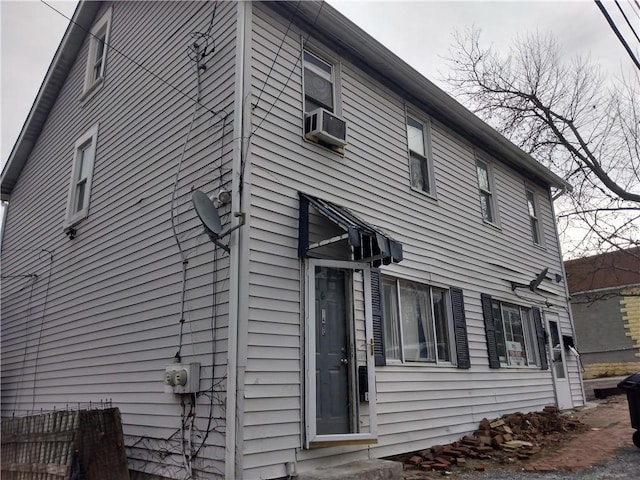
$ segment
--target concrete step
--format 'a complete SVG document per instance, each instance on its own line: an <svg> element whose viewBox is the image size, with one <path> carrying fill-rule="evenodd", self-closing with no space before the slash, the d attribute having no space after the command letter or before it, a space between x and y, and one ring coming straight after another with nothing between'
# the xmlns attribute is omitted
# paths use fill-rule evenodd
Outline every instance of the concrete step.
<svg viewBox="0 0 640 480"><path fill-rule="evenodd" d="M403 468L401 463L387 460L374 459L374 460L357 461L346 464L328 468L322 468L298 473L297 480L401 480L402 476Z"/></svg>

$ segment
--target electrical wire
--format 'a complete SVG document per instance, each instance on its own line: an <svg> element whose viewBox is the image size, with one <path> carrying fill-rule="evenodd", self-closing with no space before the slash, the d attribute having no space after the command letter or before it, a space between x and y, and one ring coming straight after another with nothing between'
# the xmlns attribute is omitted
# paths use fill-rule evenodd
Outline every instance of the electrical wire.
<svg viewBox="0 0 640 480"><path fill-rule="evenodd" d="M212 296L212 311L210 323L211 337L211 364L212 368L211 379L211 393L209 396L209 412L205 434L200 444L193 457L197 457L200 451L205 445L209 435L213 418L213 411L214 397L213 393L215 384L215 357L217 349L216 343L217 337L216 333L217 305L217 296L216 291L217 285L217 249L214 245L213 252L213 257L212 280L213 287Z"/></svg>
<svg viewBox="0 0 640 480"><path fill-rule="evenodd" d="M619 0L614 0L615 3L619 10L623 16L627 24L631 30L638 42L640 42L640 38L636 32L632 25L621 6L618 1Z"/></svg>
<svg viewBox="0 0 640 480"><path fill-rule="evenodd" d="M215 111L210 109L200 102L200 98L194 98L189 95L157 74L147 68L143 65L133 59L126 54L109 43L103 42L106 47L110 50L112 50L136 66L157 79L184 97L203 108L215 116L220 116L221 118L228 115L224 110ZM97 39L97 37L81 25L48 3L44 0L39 1L79 28L93 37Z"/></svg>
<svg viewBox="0 0 640 480"><path fill-rule="evenodd" d="M200 64L198 59L196 67L197 99L188 129L176 170L173 186L170 205L171 219L171 225L173 236L179 251L182 265L182 280L180 306L180 315L179 346L175 356L179 362L181 358L181 351L183 340L184 313L186 289L186 284L187 266L188 262L177 233L176 222L176 208L175 204L180 175L187 147L196 117L200 107L201 84L200 73ZM197 45L192 45L194 49L198 50Z"/></svg>
<svg viewBox="0 0 640 480"><path fill-rule="evenodd" d="M602 4L601 0L594 0L596 4L612 29L619 40L627 52L638 69L640 70L640 62L635 56L635 55L629 46L614 22L605 8Z"/></svg>
<svg viewBox="0 0 640 480"><path fill-rule="evenodd" d="M14 399L13 410L15 414L19 393L21 389L24 373L26 360L26 356L28 347L28 332L31 313L31 303L33 296L33 290L38 277L34 276L32 279L30 291L27 304L27 317L25 322L24 333L24 340L25 344L23 353L22 358L22 363L20 369L20 376L17 384L16 391Z"/></svg>
<svg viewBox="0 0 640 480"><path fill-rule="evenodd" d="M311 35L311 33L316 24L324 5L325 1L326 0L322 0L312 24L308 29L308 33L301 47L300 53L296 60L295 64L291 69L286 81L284 85L278 94L275 100L271 105L269 109L255 129L251 133L247 139L248 140L260 129L263 122L270 114L272 110L275 105L279 100L282 94L286 88L303 55L306 45ZM244 170L244 166L243 164L241 175L242 176Z"/></svg>
<svg viewBox="0 0 640 480"><path fill-rule="evenodd" d="M36 347L36 354L34 368L34 373L32 395L32 409L35 409L35 393L38 368L39 355L45 315L48 299L49 290L51 282L52 270L54 259L53 251L43 250L49 254L49 265L47 282L45 290L45 295L43 305L42 315L40 321L40 327L39 329Z"/></svg>
<svg viewBox="0 0 640 480"><path fill-rule="evenodd" d="M627 2L630 6L631 7L631 11L640 19L640 13L637 12L635 7L631 0L627 0ZM639 8L640 10L640 7Z"/></svg>
<svg viewBox="0 0 640 480"><path fill-rule="evenodd" d="M296 8L289 21L289 23L285 31L281 42L275 55L272 63L257 99L252 108L257 108L261 99L263 93L267 85L274 67L277 61L278 57L285 42L289 31L297 14L299 10L300 4L302 0L298 0Z"/></svg>

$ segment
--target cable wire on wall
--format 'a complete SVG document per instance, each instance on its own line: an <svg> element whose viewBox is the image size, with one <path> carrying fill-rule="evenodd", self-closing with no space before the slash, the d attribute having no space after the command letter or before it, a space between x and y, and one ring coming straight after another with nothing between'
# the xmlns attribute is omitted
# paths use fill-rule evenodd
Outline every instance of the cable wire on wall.
<svg viewBox="0 0 640 480"><path fill-rule="evenodd" d="M41 318L40 319L40 325L38 333L36 349L36 354L34 368L34 373L32 393L32 411L35 407L36 384L37 380L38 368L39 355L45 316L50 286L51 282L52 270L54 259L53 251L43 250L49 254L49 266L44 298Z"/></svg>
<svg viewBox="0 0 640 480"><path fill-rule="evenodd" d="M209 108L200 102L200 100L189 95L154 72L150 70L140 63L130 57L119 49L114 47L111 43L103 42L108 51L112 50L133 64L140 69L151 75L192 102L203 108L215 116L220 116L222 118L228 114L223 110L216 111ZM75 25L88 34L97 39L97 37L81 25L48 3L44 0L39 1Z"/></svg>
<svg viewBox="0 0 640 480"><path fill-rule="evenodd" d="M267 85L274 67L275 66L280 53L295 18L299 10L301 0L298 0L296 8L289 21L289 23L285 31L281 42L277 50L272 63L270 67L265 80L253 108L257 108L260 102L263 93Z"/></svg>
<svg viewBox="0 0 640 480"><path fill-rule="evenodd" d="M313 30L318 20L326 0L322 0L314 19L311 25L308 29L307 35L303 41L300 51L295 63L291 69L284 85L277 95L275 100L271 104L268 110L254 130L250 133L243 144L241 157L240 180L239 179L240 189L243 187L244 174L246 163L247 150L244 149L248 147L249 141L254 134L259 131L263 123L270 114L276 104L287 87L302 58L306 46ZM274 60L274 65L277 59L277 54ZM265 90L266 82L262 89ZM295 14L292 18L292 21L295 17ZM280 50L278 50L279 55Z"/></svg>
<svg viewBox="0 0 640 480"><path fill-rule="evenodd" d="M325 3L323 0L320 5L313 21L312 25L308 28L308 33L302 44L300 51L295 63L291 69L285 83L267 112L263 117L257 126L250 134L247 140L251 138L261 127L262 124L270 114L273 108L280 98L284 91L287 87L289 82L298 66L298 64L301 60L307 43L316 24Z"/></svg>
<svg viewBox="0 0 640 480"><path fill-rule="evenodd" d="M17 402L22 385L22 383L24 376L26 358L27 354L28 344L28 332L30 320L31 312L31 305L33 294L34 285L36 284L38 276L34 274L31 278L32 280L30 286L31 286L27 304L27 317L25 321L24 334L24 344L25 342L24 350L22 356L22 361L20 369L20 374L16 389L16 392L14 398L13 410L15 414L15 411L17 406Z"/></svg>
<svg viewBox="0 0 640 480"><path fill-rule="evenodd" d="M186 287L187 266L188 262L177 233L176 224L176 208L175 203L179 180L180 175L187 147L196 117L200 107L201 82L200 81L200 66L199 55L196 53L196 75L197 101L191 119L176 170L172 191L170 207L171 217L171 226L174 239L179 251L182 265L182 271L181 269L182 278L180 306L180 314L179 345L175 357L179 363L181 357L181 353L183 336L184 314ZM191 48L198 49L194 44Z"/></svg>

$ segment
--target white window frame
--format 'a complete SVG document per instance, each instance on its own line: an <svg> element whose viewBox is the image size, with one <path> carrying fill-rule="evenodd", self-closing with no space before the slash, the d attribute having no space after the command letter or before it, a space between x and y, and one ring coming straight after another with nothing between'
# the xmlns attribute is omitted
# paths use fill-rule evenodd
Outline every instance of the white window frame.
<svg viewBox="0 0 640 480"><path fill-rule="evenodd" d="M86 95L94 90L103 83L105 76L108 47L110 39L110 29L112 14L112 6L105 13L93 26L90 31L90 35L84 86L83 95ZM96 76L96 69L98 47L103 37L104 45L99 72Z"/></svg>
<svg viewBox="0 0 640 480"><path fill-rule="evenodd" d="M509 361L509 357L505 350L504 360L499 351L498 351L501 367L524 368L540 368L540 353L538 348L537 335L535 328L532 308L508 302L504 302L496 299L492 299L492 310L496 302L499 305L500 315L499 319L494 316L494 322L501 321L501 331L503 335L503 341L507 351L507 340L505 332L504 313L505 307L518 308L522 324L524 340L524 346L526 350L526 365L512 365Z"/></svg>
<svg viewBox="0 0 640 480"><path fill-rule="evenodd" d="M340 65L338 61L322 52L307 47L302 45L302 101L303 111L306 115L311 112L306 111L306 92L305 77L304 73L305 69L309 69L313 72L331 82L332 87L333 105L333 109L331 110L325 107L321 107L337 116L341 116L341 110L340 91L339 87L340 81ZM306 52L321 62L331 67L331 75L313 65L306 62L304 58Z"/></svg>
<svg viewBox="0 0 640 480"><path fill-rule="evenodd" d="M480 205L480 211L483 222L492 226L499 227L499 216L496 198L496 193L492 163L477 156L475 158L475 167L478 184L478 189ZM480 177L478 173L479 164L483 164L486 168L488 184L489 189L488 190L482 187L480 181ZM482 198L483 194L488 196L489 202L489 207L491 211L492 220L488 220L484 215L482 209Z"/></svg>
<svg viewBox="0 0 640 480"><path fill-rule="evenodd" d="M383 285L392 281L395 285L395 292L398 311L396 312L398 324L397 325L399 342L400 358L386 357L387 363L402 363L403 365L418 366L438 365L457 366L457 354L455 332L451 299L450 289L443 287L426 284L384 275L382 280L381 289L381 296L384 291ZM400 285L401 282L414 283L428 290L429 298L429 320L433 338L433 344L435 361L424 360L408 361L405 357L405 347L402 316L402 305ZM438 356L438 339L435 318L433 295L433 288L447 292L445 297L448 334L449 352L450 360L441 360ZM392 321L383 315L383 335L386 334L386 322ZM385 345L388 340L385 336ZM386 303L389 299L383 299Z"/></svg>
<svg viewBox="0 0 640 480"><path fill-rule="evenodd" d="M543 230L541 226L539 204L536 193L533 189L527 187L525 195L527 211L529 218L532 240L535 245L544 246ZM532 215L529 209L529 195L531 195L531 202L534 211ZM537 235L537 241L535 240Z"/></svg>
<svg viewBox="0 0 640 480"><path fill-rule="evenodd" d="M89 210L93 171L97 149L97 143L99 124L96 124L76 140L74 151L67 206L66 219L64 226L66 228L73 226L88 216ZM86 176L82 179L78 178L80 173L81 163L83 156L83 152L90 148L94 151L91 160L86 166L87 171ZM84 182L84 193L82 205L82 209L77 210L79 185Z"/></svg>
<svg viewBox="0 0 640 480"><path fill-rule="evenodd" d="M410 186L412 190L431 197L435 198L435 181L432 151L431 130L431 123L430 119L417 115L408 110L405 115L405 127L407 151L409 176ZM411 160L412 156L426 163L426 168L427 180L426 184L428 191L422 190L413 186L412 178L412 164ZM424 147L424 155L411 149L409 143L408 130L409 118L422 126L422 131Z"/></svg>
<svg viewBox="0 0 640 480"><path fill-rule="evenodd" d="M377 429L375 358L373 350L367 347L366 363L368 374L368 399L369 433L358 433L323 435L317 434L316 415L316 385L315 324L316 318L315 303L315 266L356 270L362 270L364 283L365 333L367 346L373 343L373 325L371 291L371 274L370 265L366 263L345 261L312 259L308 258L305 263L305 277L306 281L305 298L306 311L305 328L305 413L305 448L311 448L316 444L327 445L331 443L341 444L356 443L375 443L378 436Z"/></svg>

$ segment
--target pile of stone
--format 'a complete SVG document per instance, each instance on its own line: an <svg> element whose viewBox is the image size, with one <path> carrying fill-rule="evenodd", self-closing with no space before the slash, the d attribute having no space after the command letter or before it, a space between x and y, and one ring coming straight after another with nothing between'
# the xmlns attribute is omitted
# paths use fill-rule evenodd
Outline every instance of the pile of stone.
<svg viewBox="0 0 640 480"><path fill-rule="evenodd" d="M519 460L526 460L540 451L540 445L548 435L565 432L582 430L587 427L577 420L561 415L556 406L546 406L542 412L520 413L509 414L493 420L483 419L479 424L479 428L472 435L468 435L449 445L438 445L422 451L414 453L405 463L405 470L434 470L445 471L454 466L462 466L467 464L467 459L496 459L503 462L507 456L510 461ZM475 466L475 470L483 470L482 466Z"/></svg>

